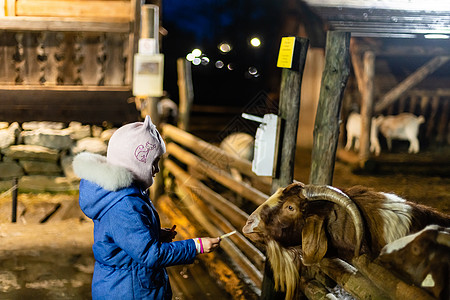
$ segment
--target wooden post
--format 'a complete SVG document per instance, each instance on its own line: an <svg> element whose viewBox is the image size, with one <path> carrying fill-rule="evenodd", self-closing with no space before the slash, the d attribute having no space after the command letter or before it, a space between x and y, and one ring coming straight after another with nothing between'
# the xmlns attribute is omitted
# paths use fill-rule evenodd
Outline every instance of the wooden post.
<svg viewBox="0 0 450 300"><path fill-rule="evenodd" d="M280 96L279 115L281 128L278 132L277 141L276 155L274 167L275 171L272 186L272 191L282 186L290 184L293 180L294 163L300 104L301 86L301 82L309 41L308 39L300 38L296 37L294 42L292 56L288 58L293 59L290 68L284 68L282 72ZM262 286L261 299L282 299L286 296L283 292L275 291L274 286L273 272L269 262L267 259L265 266Z"/></svg>
<svg viewBox="0 0 450 300"><path fill-rule="evenodd" d="M361 167L365 167L364 166L370 155L370 149L371 121L373 113L374 91L374 82L375 66L375 56L373 52L368 51L364 53L364 57L363 61L364 67L363 83L364 87L362 90L361 115L361 130L360 143L359 158Z"/></svg>
<svg viewBox="0 0 450 300"><path fill-rule="evenodd" d="M131 29L129 36L129 46L128 44L129 50L129 56L127 60L127 71L125 80L125 84L132 85L134 64L134 56L138 50L138 44L140 33L141 11L141 0L131 0L131 9L130 13Z"/></svg>
<svg viewBox="0 0 450 300"><path fill-rule="evenodd" d="M17 204L18 186L18 178L14 178L13 180L12 195L12 216L11 220L13 224L14 223L17 221Z"/></svg>
<svg viewBox="0 0 450 300"><path fill-rule="evenodd" d="M331 184L333 175L336 152L339 133L339 121L340 111L343 95L350 71L350 60L349 51L350 33L342 32L329 31L327 35L325 66L322 78L320 94L314 130L314 137L312 153L312 161L310 177L310 183L315 184Z"/></svg>
<svg viewBox="0 0 450 300"><path fill-rule="evenodd" d="M179 110L178 127L186 131L188 131L190 123L190 112L194 97L193 86L192 81L191 66L190 62L180 57L177 61L178 82L179 92Z"/></svg>
<svg viewBox="0 0 450 300"><path fill-rule="evenodd" d="M296 38L296 43L294 51L298 51L299 58L298 63L293 69L283 69L281 81L280 96L279 111L278 115L281 120L281 129L277 138L278 144L278 156L275 162L275 175L272 182L272 192L274 192L279 188L292 183L293 179L295 159L295 153L299 118L301 89L302 78L309 42L309 40L304 38Z"/></svg>

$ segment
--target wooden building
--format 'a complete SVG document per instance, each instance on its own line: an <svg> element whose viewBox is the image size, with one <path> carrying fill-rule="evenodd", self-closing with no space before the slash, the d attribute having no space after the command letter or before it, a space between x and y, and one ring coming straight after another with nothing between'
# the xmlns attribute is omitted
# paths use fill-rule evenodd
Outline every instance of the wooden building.
<svg viewBox="0 0 450 300"><path fill-rule="evenodd" d="M342 111L342 119L345 125L346 118L351 110L363 110L368 116L380 114L387 115L409 112L425 116L426 123L421 126L420 136L421 142L425 147L442 146L450 144L449 109L450 93L448 86L450 79L450 5L444 1L383 1L307 0L303 2L287 1L289 17L285 23L285 34L308 36L311 40L311 48L308 52L303 81L298 146L311 147L315 113L319 96L321 75L324 64L324 37L327 30L351 32L352 73L347 85ZM374 55L371 65L365 65L363 57L368 54ZM366 81L367 67L374 73L373 79ZM345 132L343 125L341 132Z"/></svg>
<svg viewBox="0 0 450 300"><path fill-rule="evenodd" d="M133 56L136 52L140 26L140 1L134 0L119 1L109 0L94 1L56 0L37 1L19 0L0 0L0 120L5 121L18 121L45 120L69 122L73 120L90 123L100 123L104 121L118 123L134 121L139 115L133 103L127 103L127 99L131 97Z"/></svg>

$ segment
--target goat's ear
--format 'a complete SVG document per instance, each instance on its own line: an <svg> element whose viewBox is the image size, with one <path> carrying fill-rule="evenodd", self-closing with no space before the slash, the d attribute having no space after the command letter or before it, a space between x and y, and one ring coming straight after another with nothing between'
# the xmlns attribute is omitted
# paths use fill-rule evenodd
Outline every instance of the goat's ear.
<svg viewBox="0 0 450 300"><path fill-rule="evenodd" d="M302 231L302 240L303 262L304 265L311 265L319 262L323 258L327 251L327 240L325 232L324 223L324 217L313 215L307 218Z"/></svg>

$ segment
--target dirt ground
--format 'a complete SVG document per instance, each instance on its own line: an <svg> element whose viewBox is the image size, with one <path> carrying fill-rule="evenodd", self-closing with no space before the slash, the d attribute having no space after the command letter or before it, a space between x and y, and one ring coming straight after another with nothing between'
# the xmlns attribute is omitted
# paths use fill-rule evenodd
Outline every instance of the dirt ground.
<svg viewBox="0 0 450 300"><path fill-rule="evenodd" d="M450 214L450 177L430 176L433 172L413 173L398 172L394 171L390 172L383 172L383 174L355 174L350 165L341 161L337 160L335 166L332 185L339 188L345 188L357 185L361 185L371 187L377 191L392 192L410 201L419 203L433 207L444 213ZM296 151L296 161L294 173L294 179L305 183L309 182L311 159L311 150L301 148Z"/></svg>

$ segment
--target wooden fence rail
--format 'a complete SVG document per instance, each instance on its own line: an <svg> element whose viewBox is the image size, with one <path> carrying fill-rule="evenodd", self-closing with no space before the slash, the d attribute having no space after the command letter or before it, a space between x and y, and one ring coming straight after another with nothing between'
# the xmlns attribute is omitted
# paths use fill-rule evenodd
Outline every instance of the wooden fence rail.
<svg viewBox="0 0 450 300"><path fill-rule="evenodd" d="M249 162L241 160L202 140L184 131L170 125L163 125L162 132L167 144L167 155L163 162L163 170L166 193L176 195L176 207L187 216L187 220L194 221L201 226L201 230L211 236L218 236L236 229L237 233L221 242L221 249L232 262L227 272L234 270L236 274L227 276L239 281L239 286L250 286L256 297L260 296L265 259L264 253L240 233L242 228L253 209L267 199L267 195L249 184L236 181L229 173L230 164L245 174L251 169ZM302 275L299 284L302 293L310 300L329 299L330 290L337 284L357 299L408 299L425 300L434 299L424 290L404 282L382 266L377 260L373 261L364 255L354 258L350 264L339 259L323 259L319 265L302 268ZM244 297L233 295L236 291L227 279L216 273L217 280L223 280L227 290L236 299L244 299ZM223 271L224 262L213 262L205 255L206 263L213 273L216 265L221 265ZM229 197L234 194L245 199L240 207ZM180 224L176 216L172 216L182 232L187 224ZM163 209L163 213L174 215L169 209ZM224 190L228 191L225 195L219 192Z"/></svg>

